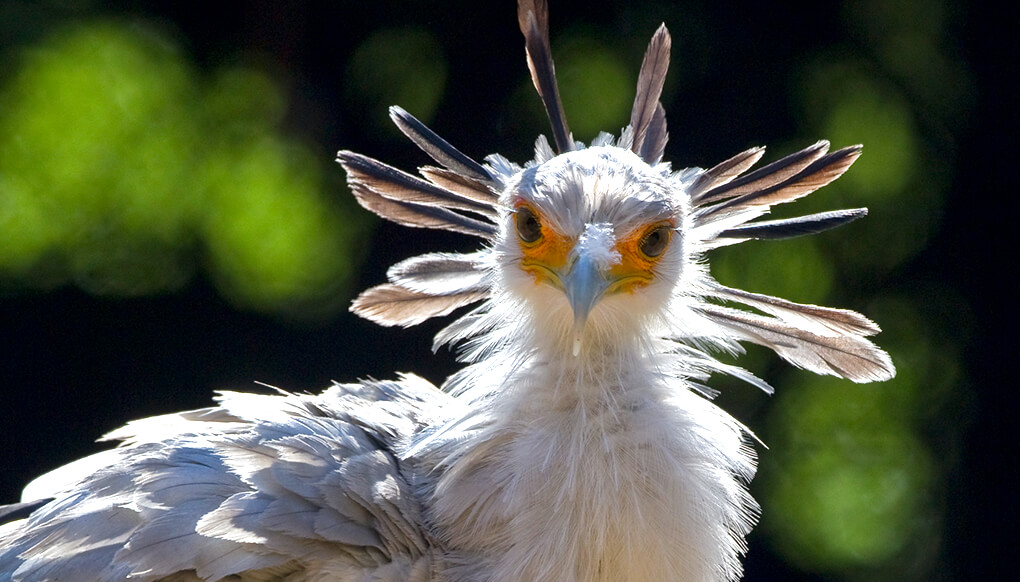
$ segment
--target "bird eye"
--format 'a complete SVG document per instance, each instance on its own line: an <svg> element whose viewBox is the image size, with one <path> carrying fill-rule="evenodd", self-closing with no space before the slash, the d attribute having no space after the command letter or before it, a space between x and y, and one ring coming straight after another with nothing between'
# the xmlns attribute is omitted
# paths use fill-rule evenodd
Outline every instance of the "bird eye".
<svg viewBox="0 0 1020 582"><path fill-rule="evenodd" d="M660 225L650 230L641 240L639 244L640 251L646 256L650 258L657 257L662 254L669 242L671 233L671 229L665 225Z"/></svg>
<svg viewBox="0 0 1020 582"><path fill-rule="evenodd" d="M538 241L542 235L541 225L539 219L532 209L527 206L519 206L515 213L515 222L519 237L525 243L533 243Z"/></svg>

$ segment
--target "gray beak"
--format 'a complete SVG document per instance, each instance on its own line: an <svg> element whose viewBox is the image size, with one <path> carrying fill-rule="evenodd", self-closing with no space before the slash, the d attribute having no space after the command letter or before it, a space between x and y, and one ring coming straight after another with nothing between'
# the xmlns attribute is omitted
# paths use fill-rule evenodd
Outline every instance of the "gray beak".
<svg viewBox="0 0 1020 582"><path fill-rule="evenodd" d="M565 293L574 315L573 334L573 356L579 356L583 332L588 317L596 304L610 286L610 282L602 272L599 264L586 253L582 252L572 264L568 272L561 279Z"/></svg>

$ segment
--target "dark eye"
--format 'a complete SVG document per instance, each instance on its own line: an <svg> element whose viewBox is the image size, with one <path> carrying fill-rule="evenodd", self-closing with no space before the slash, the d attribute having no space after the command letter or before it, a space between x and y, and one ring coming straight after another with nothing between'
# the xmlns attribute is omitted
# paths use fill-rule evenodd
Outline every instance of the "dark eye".
<svg viewBox="0 0 1020 582"><path fill-rule="evenodd" d="M516 226L519 236L524 243L533 243L538 241L542 237L541 225L537 216L532 209L527 206L520 206L515 213L515 220Z"/></svg>
<svg viewBox="0 0 1020 582"><path fill-rule="evenodd" d="M642 239L639 244L639 248L642 253L648 257L652 258L657 257L662 254L669 242L670 238L671 230L668 226L663 225L654 228L647 233Z"/></svg>

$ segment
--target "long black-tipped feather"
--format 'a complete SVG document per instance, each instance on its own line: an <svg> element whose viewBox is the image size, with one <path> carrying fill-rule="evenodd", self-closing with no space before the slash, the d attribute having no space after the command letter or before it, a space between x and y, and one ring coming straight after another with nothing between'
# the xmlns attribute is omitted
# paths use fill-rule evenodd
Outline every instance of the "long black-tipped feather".
<svg viewBox="0 0 1020 582"><path fill-rule="evenodd" d="M546 0L518 0L518 19L520 28L525 38L528 63L534 85L542 100L551 123L555 142L559 153L572 151L574 147L558 91L548 29L548 8Z"/></svg>
<svg viewBox="0 0 1020 582"><path fill-rule="evenodd" d="M697 206L703 203L708 192L730 182L758 162L765 152L765 147L760 146L745 151L732 157L701 173L692 184L689 190L692 200Z"/></svg>
<svg viewBox="0 0 1020 582"><path fill-rule="evenodd" d="M765 207L788 202L807 195L828 184L842 175L859 156L861 152L861 146L850 146L819 157L806 166L802 171L791 177L763 189L759 189L733 198L706 209L698 217L703 223L705 218L724 212L730 212L752 207Z"/></svg>
<svg viewBox="0 0 1020 582"><path fill-rule="evenodd" d="M816 234L844 225L867 215L867 208L858 208L817 213L800 217L750 223L728 229L719 233L716 237L723 238L770 240L776 240Z"/></svg>
<svg viewBox="0 0 1020 582"><path fill-rule="evenodd" d="M694 202L698 206L764 190L793 177L800 173L812 163L821 157L828 151L829 141L821 140L813 145L791 154L747 174L734 179L726 184L719 186L707 191Z"/></svg>
<svg viewBox="0 0 1020 582"><path fill-rule="evenodd" d="M838 376L857 382L885 381L895 376L895 370L887 354L869 341L856 334L820 335L803 329L778 319L711 304L702 304L697 309L709 319L733 332L738 338L768 347L790 363L816 373Z"/></svg>
<svg viewBox="0 0 1020 582"><path fill-rule="evenodd" d="M470 178L481 181L491 181L491 177L483 166L458 150L412 115L399 106L391 106L389 110L391 118L401 131L419 147L437 162L446 168Z"/></svg>
<svg viewBox="0 0 1020 582"><path fill-rule="evenodd" d="M499 196L490 189L487 182L481 182L448 169L431 166L423 166L418 169L421 174L435 185L477 202L485 206L495 209Z"/></svg>
<svg viewBox="0 0 1020 582"><path fill-rule="evenodd" d="M649 163L654 163L658 158L648 158L660 150L659 141L664 141L666 134L665 113L659 101L668 69L670 56L671 38L663 23L654 34L644 56L640 71L630 124L634 132L632 151Z"/></svg>
<svg viewBox="0 0 1020 582"><path fill-rule="evenodd" d="M393 284L384 284L369 289L360 294L353 302L350 309L353 313L384 326L398 326L407 327L419 324L433 317L438 317L447 315L456 309L487 298L489 293L482 291L467 292L448 295L438 295L416 292Z"/></svg>
<svg viewBox="0 0 1020 582"><path fill-rule="evenodd" d="M412 185L417 185L415 181L427 184L430 189L439 188L369 158L352 152L340 151L337 160L348 172L348 182L356 199L360 205L382 217L406 226L448 230L490 239L497 231L492 224L466 217L436 203L427 204L400 199L405 196L411 199L419 198L424 195ZM380 171L380 165L389 170ZM444 196L453 196L447 191ZM396 182L390 180L396 176ZM408 184L406 178L412 179Z"/></svg>
<svg viewBox="0 0 1020 582"><path fill-rule="evenodd" d="M473 199L462 196L388 165L363 155L347 151L342 151L337 153L337 160L347 171L351 182L362 184L384 197L397 201L473 212L487 216L493 216L492 204L480 203Z"/></svg>
<svg viewBox="0 0 1020 582"><path fill-rule="evenodd" d="M712 280L710 287L711 295L726 300L735 301L770 314L799 327L815 329L821 336L833 333L866 336L874 335L881 331L877 324L861 314L851 310L833 308L809 304L801 304L784 299L725 286Z"/></svg>

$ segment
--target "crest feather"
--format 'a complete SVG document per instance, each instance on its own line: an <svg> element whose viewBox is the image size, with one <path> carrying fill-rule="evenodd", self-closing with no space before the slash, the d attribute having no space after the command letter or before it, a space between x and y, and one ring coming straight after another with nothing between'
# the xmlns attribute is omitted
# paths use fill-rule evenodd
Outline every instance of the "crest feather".
<svg viewBox="0 0 1020 582"><path fill-rule="evenodd" d="M525 38L527 60L533 83L544 105L552 127L554 140L559 153L572 151L574 146L560 98L556 78L549 37L548 14L547 0L520 0L518 4L518 20L521 31Z"/></svg>
<svg viewBox="0 0 1020 582"><path fill-rule="evenodd" d="M639 75L635 100L630 121L634 134L631 150L649 164L655 164L661 157L668 137L664 107L659 103L669 65L671 45L671 37L663 23L654 34L644 56Z"/></svg>

